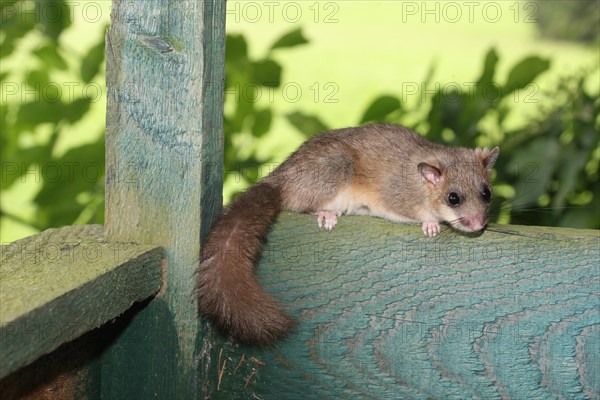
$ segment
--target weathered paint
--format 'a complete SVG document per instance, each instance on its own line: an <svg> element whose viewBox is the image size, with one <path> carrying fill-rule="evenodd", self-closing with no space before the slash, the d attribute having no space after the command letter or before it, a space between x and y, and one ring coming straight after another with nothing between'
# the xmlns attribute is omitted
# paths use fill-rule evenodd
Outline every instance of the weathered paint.
<svg viewBox="0 0 600 400"><path fill-rule="evenodd" d="M103 239L102 225L76 225L47 231L14 242L1 248L0 280L0 347L1 351L0 378L4 377L45 354L120 315L135 302L143 300L156 293L162 284L161 268L162 250L156 246L109 242Z"/></svg>
<svg viewBox="0 0 600 400"><path fill-rule="evenodd" d="M106 210L105 233L108 239L160 244L166 251L166 290L130 320L116 341L102 356L102 397L107 398L173 398L192 399L203 396L201 369L198 361L202 347L202 330L192 292L194 285L193 275L199 259L201 238L208 230L222 202L223 140L222 130L224 83L225 2L216 1L114 1L112 9L110 29L107 34L107 65Z"/></svg>
<svg viewBox="0 0 600 400"><path fill-rule="evenodd" d="M270 350L260 350L239 346L222 340L213 347L211 377L214 398L274 398L321 399L325 398L424 399L503 399L599 398L600 389L597 377L600 370L600 245L599 231L515 226L493 226L480 237L466 237L448 230L435 239L424 238L417 226L405 226L367 217L343 217L333 232L318 232L315 217L287 213L280 217L268 239L259 268L260 278L269 292L279 299L299 321L296 332Z"/></svg>
<svg viewBox="0 0 600 400"><path fill-rule="evenodd" d="M435 239L423 238L419 227L401 225L366 217L343 217L333 233L318 232L314 216L284 213L272 229L257 272L266 289L280 300L299 321L296 332L269 350L237 346L212 331L205 336L209 353L198 353L196 362L210 365L206 376L198 370L199 395L214 398L278 398L319 399L323 398L488 399L598 398L600 328L600 235L599 231L496 225L479 237L465 237L448 230ZM63 379L73 373L66 370L51 387L64 383L63 391L88 385L88 398L99 398L100 386L104 397L119 398L134 397L144 383L154 390L152 398L180 398L173 382L179 371L177 332L169 303L157 298L96 331L96 338L73 355L89 352L98 337L118 338L103 355L100 374L95 366L91 378L73 375L73 381ZM139 286L138 279L126 276L115 286L128 289L119 293L111 286L104 289L113 301L119 302ZM49 246L41 243L27 254L35 260ZM77 243L86 234L76 233L60 243ZM148 344L160 347L160 351L148 351ZM95 302L94 313L104 311ZM155 369L148 377L148 365ZM90 366L90 356L82 361Z"/></svg>

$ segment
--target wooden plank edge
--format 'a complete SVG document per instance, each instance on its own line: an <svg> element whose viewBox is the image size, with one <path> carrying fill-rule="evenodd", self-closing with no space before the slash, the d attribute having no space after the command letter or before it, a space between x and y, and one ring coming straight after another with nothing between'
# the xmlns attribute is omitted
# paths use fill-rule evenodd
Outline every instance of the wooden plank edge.
<svg viewBox="0 0 600 400"><path fill-rule="evenodd" d="M163 252L162 247L144 248L137 255L133 249L139 245L119 245L130 246L131 257L110 271L85 284L54 299L43 306L0 327L0 347L1 351L0 372L0 379L54 350L64 343L71 341L109 321L119 316L136 302L149 298L160 290L163 280L163 268L162 264Z"/></svg>

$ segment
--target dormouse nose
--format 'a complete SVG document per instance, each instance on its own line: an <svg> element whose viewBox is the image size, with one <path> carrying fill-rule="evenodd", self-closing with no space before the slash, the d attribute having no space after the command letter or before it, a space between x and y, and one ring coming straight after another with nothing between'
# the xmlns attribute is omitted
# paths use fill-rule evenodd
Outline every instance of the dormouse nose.
<svg viewBox="0 0 600 400"><path fill-rule="evenodd" d="M474 216L463 217L462 220L464 224L474 231L478 231L482 230L487 222L487 218L483 215L472 215Z"/></svg>

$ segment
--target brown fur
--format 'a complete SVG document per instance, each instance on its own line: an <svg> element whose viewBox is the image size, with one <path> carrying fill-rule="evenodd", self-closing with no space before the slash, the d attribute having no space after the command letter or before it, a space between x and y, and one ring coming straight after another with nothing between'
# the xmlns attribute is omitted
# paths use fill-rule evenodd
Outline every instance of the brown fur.
<svg viewBox="0 0 600 400"><path fill-rule="evenodd" d="M244 193L225 209L207 239L198 271L197 287L200 311L213 319L221 329L243 342L265 345L284 336L293 327L293 320L286 316L281 306L261 288L256 279L253 262L259 257L261 244L271 224L281 209L300 212L334 211L338 214L372 215L395 221L448 221L454 228L470 231L465 221L487 221L488 202L481 199L482 185L489 185L489 171L493 166L499 150L457 148L433 144L411 130L397 125L379 124L329 131L314 137L304 144L270 175ZM441 174L439 184L433 184L425 180L418 167L422 162L430 165ZM459 207L450 207L447 202L448 191L457 191L464 201Z"/></svg>
<svg viewBox="0 0 600 400"><path fill-rule="evenodd" d="M254 272L254 261L258 258L262 241L281 207L279 190L265 183L259 183L241 195L229 206L225 209L210 233L203 248L202 260L197 271L197 292L200 311L213 319L221 330L231 334L241 342L263 345L270 343L283 336L293 327L293 320L286 316L279 304L260 287Z"/></svg>

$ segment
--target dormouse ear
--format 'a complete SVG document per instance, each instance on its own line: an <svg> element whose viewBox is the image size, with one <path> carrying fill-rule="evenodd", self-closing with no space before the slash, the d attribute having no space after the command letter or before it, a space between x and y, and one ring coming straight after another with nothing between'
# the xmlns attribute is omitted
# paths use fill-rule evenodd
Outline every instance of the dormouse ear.
<svg viewBox="0 0 600 400"><path fill-rule="evenodd" d="M475 152L477 156L486 170L491 170L494 166L497 159L500 151L498 147L495 147L491 150L486 148L480 149L476 149Z"/></svg>
<svg viewBox="0 0 600 400"><path fill-rule="evenodd" d="M419 171L426 180L436 186L442 179L442 175L441 170L431 165L424 162L422 162L417 165Z"/></svg>

